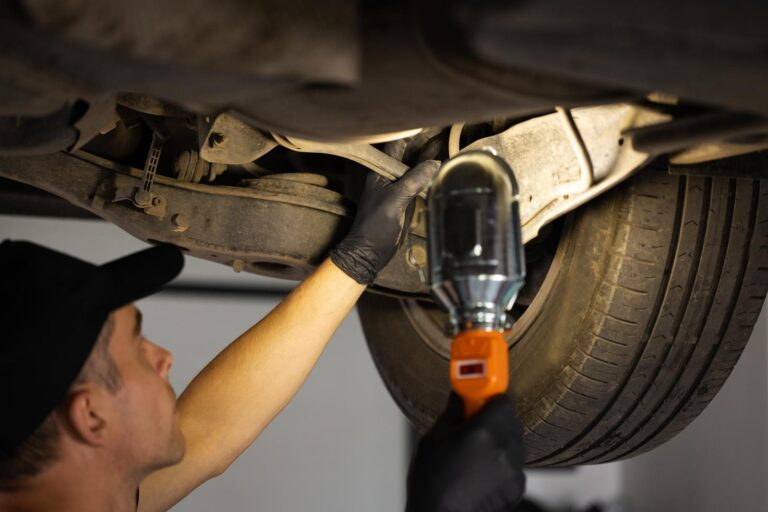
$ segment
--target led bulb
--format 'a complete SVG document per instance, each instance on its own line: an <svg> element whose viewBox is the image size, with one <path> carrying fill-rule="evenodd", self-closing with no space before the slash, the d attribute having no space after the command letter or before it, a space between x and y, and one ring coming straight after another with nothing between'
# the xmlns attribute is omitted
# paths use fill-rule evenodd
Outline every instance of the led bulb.
<svg viewBox="0 0 768 512"><path fill-rule="evenodd" d="M434 297L450 312L454 330L466 329L503 330L506 318L506 310L511 307L524 281L525 269L518 199L518 187L512 171L503 159L484 151L467 151L444 162L433 181L428 198L429 237L428 242L431 287Z"/></svg>

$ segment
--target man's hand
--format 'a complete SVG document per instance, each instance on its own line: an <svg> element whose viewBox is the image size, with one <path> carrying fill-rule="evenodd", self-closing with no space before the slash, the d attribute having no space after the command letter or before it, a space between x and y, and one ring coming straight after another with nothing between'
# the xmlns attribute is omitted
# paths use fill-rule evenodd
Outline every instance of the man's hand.
<svg viewBox="0 0 768 512"><path fill-rule="evenodd" d="M522 497L525 487L525 477L522 470L525 458L525 450L522 440L522 428L516 417L511 399L505 395L494 396L474 417L465 420L463 404L459 396L452 393L447 409L430 430L420 441L409 471L406 512L500 512L513 510Z"/></svg>
<svg viewBox="0 0 768 512"><path fill-rule="evenodd" d="M345 239L331 252L330 256L335 265L358 283L367 285L373 282L377 274L392 258L403 240L413 213L414 198L427 186L439 167L439 162L426 160L405 173L399 180L392 182L373 172L369 173L353 225Z"/></svg>

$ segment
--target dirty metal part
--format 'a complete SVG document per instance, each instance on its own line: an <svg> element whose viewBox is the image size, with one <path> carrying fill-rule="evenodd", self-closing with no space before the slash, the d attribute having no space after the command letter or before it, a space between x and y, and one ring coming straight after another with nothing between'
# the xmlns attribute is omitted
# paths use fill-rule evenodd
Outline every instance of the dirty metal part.
<svg viewBox="0 0 768 512"><path fill-rule="evenodd" d="M148 126L151 131L163 141L168 140L172 134L171 124L166 118L142 113L138 113L138 117Z"/></svg>
<svg viewBox="0 0 768 512"><path fill-rule="evenodd" d="M591 185L586 188L584 164L574 152L573 135L564 130L561 114L556 113L531 119L516 125L499 134L478 140L467 146L466 151L490 148L506 160L514 171L520 187L520 208L524 243L533 240L543 226L614 186L625 179L653 156L636 150L629 144L625 144L622 135L627 129L667 121L669 116L652 110L628 104L616 104L594 107L579 108L572 111L574 126L591 161Z"/></svg>
<svg viewBox="0 0 768 512"><path fill-rule="evenodd" d="M452 125L449 132L448 153L449 157L453 157L457 155L460 151L460 138L462 130L465 124L464 122L459 122Z"/></svg>
<svg viewBox="0 0 768 512"><path fill-rule="evenodd" d="M183 232L189 229L190 223L190 219L186 215L179 213L172 216L173 231L178 232Z"/></svg>
<svg viewBox="0 0 768 512"><path fill-rule="evenodd" d="M142 208L146 208L153 204L152 187L155 179L160 158L164 144L164 141L157 132L153 132L153 136L146 160L140 184L133 200L136 206Z"/></svg>
<svg viewBox="0 0 768 512"><path fill-rule="evenodd" d="M46 217L86 219L93 220L101 220L99 217L88 211L74 205L57 196L36 188L18 182L0 178L0 215L12 215Z"/></svg>
<svg viewBox="0 0 768 512"><path fill-rule="evenodd" d="M540 0L533 2L506 2L494 0L477 0L464 3L459 15L454 14L455 29L443 31L443 38L467 41L464 58L472 62L479 60L502 69L546 73L598 82L641 92L660 91L703 104L721 105L744 111L768 113L768 56L765 51L768 41L764 21L768 16L768 3L757 1L724 2L716 0L699 0L695 5L665 0L647 0L643 2L617 2L610 0Z"/></svg>
<svg viewBox="0 0 768 512"><path fill-rule="evenodd" d="M414 128L412 129L400 130L392 132L369 134L371 135L348 135L340 137L333 137L329 142L345 143L350 144L374 144L394 142L412 137L422 132L423 128ZM318 136L318 140L324 140L324 139Z"/></svg>
<svg viewBox="0 0 768 512"><path fill-rule="evenodd" d="M765 150L768 149L768 137L762 137L763 140L757 139L754 140L750 139L742 141L737 140L708 143L686 149L669 157L669 163L677 165L689 165L713 161Z"/></svg>
<svg viewBox="0 0 768 512"><path fill-rule="evenodd" d="M437 2L398 0L389 2L360 2L362 27L374 26L375 30L363 30L361 77L356 85L348 88L314 87L297 88L279 95L279 101L239 102L233 106L263 129L280 134L318 140L340 140L349 136L396 131L415 126L447 126L459 119L477 123L500 115L526 116L542 112L556 104L575 106L620 101L628 96L617 97L614 86L590 84L577 78L553 73L531 73L524 69L503 69L480 59L466 59L459 65L456 53L441 40L433 44L424 32L432 30L442 33L448 41L459 39L462 44L469 43L463 33L451 30L443 19L460 14L472 2L463 2L461 6ZM423 17L416 15L421 6L427 11Z"/></svg>
<svg viewBox="0 0 768 512"><path fill-rule="evenodd" d="M494 78L503 74L477 60L469 71L448 68L425 43L409 1L360 3L343 0L317 1L272 0L243 7L237 2L175 0L161 3L151 0L127 3L115 0L89 2L86 10L78 0L35 0L22 20L0 19L0 48L4 48L0 78L12 85L9 98L0 98L0 108L13 114L36 108L42 98L49 105L53 98L74 99L90 92L140 91L147 96L166 99L199 115L231 108L256 121L266 130L308 137L346 137L394 132L417 126L445 125L457 119L485 119L501 114L540 112L557 101L566 104L590 104L607 99L604 86L577 87L576 81L553 77L531 77L526 73L512 71L518 81L488 84L487 76L479 76L478 67ZM375 23L377 30L360 30Z"/></svg>
<svg viewBox="0 0 768 512"><path fill-rule="evenodd" d="M145 128L144 124L137 119L126 116L128 118L122 118L117 121L114 128L108 132L89 141L83 149L88 152L93 154L111 158L112 160L123 161L129 159L139 151L140 147L144 140Z"/></svg>
<svg viewBox="0 0 768 512"><path fill-rule="evenodd" d="M221 108L235 97L262 98L265 94L296 87L296 80L234 72L212 73L210 69L197 69L177 63L135 59L122 54L91 48L59 39L32 27L27 19L16 19L0 16L0 80L5 85L0 99L0 111L11 115L24 114L43 116L64 104L72 104L79 98L122 91L140 91L149 96L172 99L176 103L209 112ZM79 23L81 14L94 11L80 8L74 17ZM253 46L255 42L251 37L249 44Z"/></svg>
<svg viewBox="0 0 768 512"><path fill-rule="evenodd" d="M177 155L174 160L173 169L176 178L182 181L199 183L206 174L207 176L209 169L209 163L203 160L199 157L199 153L192 149L183 151Z"/></svg>
<svg viewBox="0 0 768 512"><path fill-rule="evenodd" d="M419 246L414 246L409 248L407 254L409 263L416 268L424 268L427 263L427 254L423 247Z"/></svg>
<svg viewBox="0 0 768 512"><path fill-rule="evenodd" d="M118 93L116 99L118 104L122 105L136 111L157 116L179 118L183 118L191 115L189 112L174 104L155 97L143 94L131 93Z"/></svg>
<svg viewBox="0 0 768 512"><path fill-rule="evenodd" d="M238 187L214 186L180 182L163 176L156 176L152 191L166 199L167 215L163 218L150 216L123 202L113 202L116 190L135 189L139 187L142 171L122 166L81 152L74 155L60 154L23 158L0 158L0 175L46 190L111 222L138 238L153 243L169 243L184 249L188 254L258 274L289 279L302 279L326 257L327 253L348 232L352 218L346 206L327 202L316 198ZM373 287L401 296L427 295L428 289L419 280L417 271L407 263L405 244L379 275ZM424 239L410 234L406 240L411 246L424 244ZM185 222L177 214L188 218L188 227L182 231Z"/></svg>
<svg viewBox="0 0 768 512"><path fill-rule="evenodd" d="M225 112L215 117L209 122L210 116L203 116L203 123L198 122L198 127L205 127L205 133L200 134L200 157L209 162L214 163L235 165L248 163L256 160L277 146L274 140L232 114Z"/></svg>
<svg viewBox="0 0 768 512"><path fill-rule="evenodd" d="M407 165L383 152L369 144L357 143L323 142L308 140L271 133L275 140L282 146L297 152L318 153L327 154L341 157L358 163L392 181L398 179L409 169ZM420 196L426 198L426 192L421 192Z"/></svg>
<svg viewBox="0 0 768 512"><path fill-rule="evenodd" d="M231 5L201 8L199 2L147 2L117 4L104 23L101 9L79 9L73 18L79 22L70 26L66 14L78 2L46 0L57 8L34 10L48 33L27 24L0 20L0 48L4 48L2 79L11 84L20 112L52 97L77 98L85 91L140 91L176 102L200 113L232 108L257 121L266 130L306 137L335 137L395 131L414 126L448 125L458 119L481 120L500 115L531 115L557 104L572 106L615 101L615 88L630 90L635 98L660 89L682 98L768 114L765 19L767 6L759 2L698 2L695 8L665 0L626 6L622 2L547 0L535 2L471 1L461 10L429 7L423 25L414 16L409 2L342 2L350 12L359 7L360 15L344 12L340 32L303 31L302 24L328 20L330 10L309 1L307 10L296 10L292 2L275 2L275 13L267 9L259 19L250 8L246 20L231 25ZM337 64L340 49L356 71L354 88L329 87L307 71L306 64L327 76L329 59ZM156 16L159 26L131 25L140 8L173 12L172 17ZM69 30L136 56L75 44ZM204 65L233 61L246 65L245 71L213 72ZM270 31L245 32L250 24L277 30L277 40L259 37L274 34ZM233 51L231 28L236 28L245 52ZM446 41L455 40L467 48L465 52L444 51ZM293 38L308 42L313 35L311 53L294 45ZM454 17L459 30L446 30L441 17ZM431 29L443 35L437 41L425 40L424 32ZM287 25L272 25L267 21L291 18ZM216 44L202 44L197 30ZM131 11L129 18L114 15L122 9ZM358 30L375 22L376 30ZM178 30L169 41L167 28ZM2 98L0 104L7 108L13 103ZM290 36L287 46L281 44L282 36ZM344 46L328 45L328 37ZM201 67L182 64L190 59ZM344 82L337 75L330 83ZM322 44L326 52L314 51Z"/></svg>
<svg viewBox="0 0 768 512"><path fill-rule="evenodd" d="M0 155L15 156L45 154L68 149L77 141L77 131L71 126L69 121L73 111L73 105L65 105L58 110L42 116L29 117L23 116L16 116L0 117Z"/></svg>
<svg viewBox="0 0 768 512"><path fill-rule="evenodd" d="M320 174L312 173L305 173L297 172L295 173L276 173L263 176L264 179L274 179L286 181L297 182L324 188L328 186L328 178Z"/></svg>
<svg viewBox="0 0 768 512"><path fill-rule="evenodd" d="M117 54L133 60L183 64L188 67L205 69L212 74L230 71L266 76L289 76L308 81L351 84L357 77L359 60L359 32L357 24L357 5L345 0L265 0L247 3L207 0L135 0L128 2L117 0L23 0L25 13L36 30L55 36L58 41L75 44L84 48ZM139 87L116 90L145 91Z"/></svg>
<svg viewBox="0 0 768 512"><path fill-rule="evenodd" d="M177 179L182 181L200 183L205 177L209 183L213 181L227 169L227 164L211 163L202 159L196 149L190 149L181 152L174 160L174 165L173 169Z"/></svg>
<svg viewBox="0 0 768 512"><path fill-rule="evenodd" d="M161 219L165 218L166 212L166 198L161 195L153 193L146 193L142 191L140 187L130 186L118 187L109 197L105 194L94 196L92 204L98 208L103 208L106 200L116 203L120 202L129 203L134 207L141 210L146 214ZM106 192L111 189L109 184L105 182L100 185L102 192ZM137 198L147 202L139 204Z"/></svg>
<svg viewBox="0 0 768 512"><path fill-rule="evenodd" d="M303 139L298 137L282 136L278 134L272 133L273 138L282 146L288 149L299 152L327 154L337 156L356 162L393 181L402 176L408 169L407 165L368 144L360 143L326 142Z"/></svg>
<svg viewBox="0 0 768 512"><path fill-rule="evenodd" d="M638 151L654 154L670 153L684 150L693 146L759 134L763 135L768 134L768 119L750 114L727 112L712 112L691 117L676 119L667 123L635 128L627 131L626 135L630 136L634 147Z"/></svg>
<svg viewBox="0 0 768 512"><path fill-rule="evenodd" d="M462 150L492 149L508 161L519 180L521 192L521 210L524 243L533 240L542 226L616 185L649 160L652 155L639 152L623 141L623 132L629 129L669 121L669 115L638 106L622 103L595 107L588 107L537 117L516 125L499 134L476 141ZM408 168L405 164L370 145L358 144L327 143L271 134L280 144L295 151L331 154L355 161L391 180L401 176Z"/></svg>
<svg viewBox="0 0 768 512"><path fill-rule="evenodd" d="M267 194L285 195L309 198L332 205L344 207L343 196L337 192L326 188L327 180L324 176L308 173L296 173L296 178L289 177L292 173L268 175L260 178L242 180L243 184L249 188Z"/></svg>
<svg viewBox="0 0 768 512"><path fill-rule="evenodd" d="M579 130L575 123L573 116L570 110L559 106L554 109L560 117L566 134L579 164L580 172L580 178L578 182L561 186L557 192L560 195L574 194L581 193L589 189L594 182L594 170L590 155Z"/></svg>
<svg viewBox="0 0 768 512"><path fill-rule="evenodd" d="M768 150L711 161L699 163L695 165L681 165L670 162L668 170L670 174L677 175L705 177L715 177L717 176L729 178L760 179L768 179Z"/></svg>
<svg viewBox="0 0 768 512"><path fill-rule="evenodd" d="M87 109L81 118L77 120L74 126L78 133L78 137L77 141L70 150L77 150L81 148L99 134L107 133L116 127L119 117L116 110L116 104L114 95L110 94L104 94L87 98Z"/></svg>

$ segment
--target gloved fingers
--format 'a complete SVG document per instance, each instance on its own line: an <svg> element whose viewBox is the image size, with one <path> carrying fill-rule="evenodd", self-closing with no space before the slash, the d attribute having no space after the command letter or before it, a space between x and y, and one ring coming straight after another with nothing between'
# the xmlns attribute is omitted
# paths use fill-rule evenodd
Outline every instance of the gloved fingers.
<svg viewBox="0 0 768 512"><path fill-rule="evenodd" d="M491 398L468 422L468 428L481 428L487 430L499 445L507 445L508 439L519 439L522 435L522 426L516 416L514 404L511 398L505 394L500 394Z"/></svg>
<svg viewBox="0 0 768 512"><path fill-rule="evenodd" d="M522 440L522 437L515 435L508 439L504 445L505 455L511 466L516 467L521 467L524 465L527 458L527 451L525 445Z"/></svg>
<svg viewBox="0 0 768 512"><path fill-rule="evenodd" d="M410 225L415 209L415 200L416 195L426 188L439 168L439 162L433 160L429 160L421 163L414 167L405 174L395 183L399 196L399 200L398 204L401 209L405 205L404 215L401 216L400 221L401 231L398 243L403 235L406 228Z"/></svg>
<svg viewBox="0 0 768 512"><path fill-rule="evenodd" d="M407 229L410 225L412 221L415 210L415 202L411 201L406 208L404 213L400 217L398 221L400 228L395 245L396 249L400 247L407 232Z"/></svg>
<svg viewBox="0 0 768 512"><path fill-rule="evenodd" d="M437 419L431 428L431 432L442 432L462 424L465 420L464 411L464 406L463 401L459 395L452 391L451 391L445 408L442 414Z"/></svg>
<svg viewBox="0 0 768 512"><path fill-rule="evenodd" d="M386 188L392 184L390 180L383 176L373 171L369 171L365 181L364 188L364 195L370 191L375 190Z"/></svg>
<svg viewBox="0 0 768 512"><path fill-rule="evenodd" d="M418 164L406 172L396 183L396 185L403 198L410 199L414 197L427 187L436 173L440 166L440 162L433 160L428 160Z"/></svg>

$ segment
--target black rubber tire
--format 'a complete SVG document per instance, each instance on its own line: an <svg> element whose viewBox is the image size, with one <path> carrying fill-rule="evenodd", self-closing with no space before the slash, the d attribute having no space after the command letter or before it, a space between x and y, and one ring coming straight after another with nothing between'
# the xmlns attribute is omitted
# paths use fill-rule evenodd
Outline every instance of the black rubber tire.
<svg viewBox="0 0 768 512"><path fill-rule="evenodd" d="M529 465L544 466L605 462L637 455L666 441L687 426L717 393L741 354L759 314L768 286L768 182L738 179L674 176L658 170L644 170L626 183L571 214L564 227L553 265L539 294L510 334L510 394L515 398L525 433ZM429 303L367 294L359 304L359 312L372 356L392 396L419 430L426 430L443 407L449 390L447 355L434 347L450 343L439 331L440 320ZM431 329L423 319L434 319Z"/></svg>

